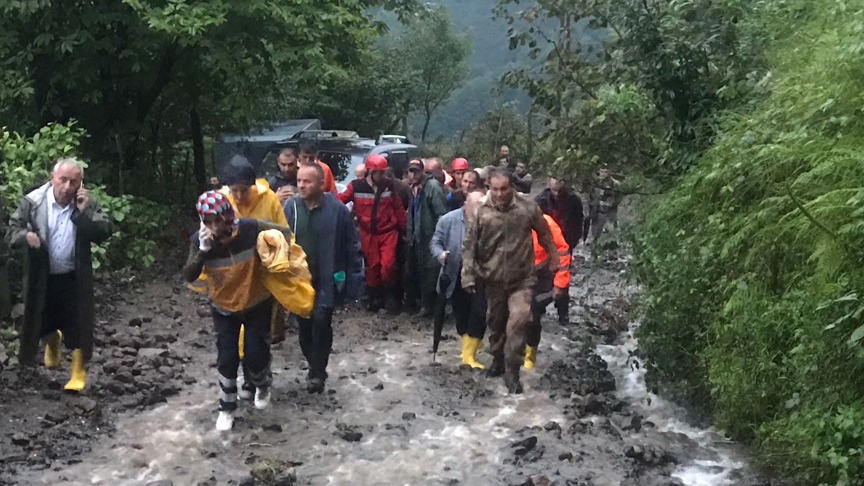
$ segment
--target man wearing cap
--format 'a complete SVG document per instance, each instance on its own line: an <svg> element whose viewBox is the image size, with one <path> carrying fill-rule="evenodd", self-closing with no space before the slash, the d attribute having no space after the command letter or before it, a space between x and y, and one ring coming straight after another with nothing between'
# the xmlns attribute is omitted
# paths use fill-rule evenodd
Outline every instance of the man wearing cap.
<svg viewBox="0 0 864 486"><path fill-rule="evenodd" d="M397 268L396 255L399 236L406 228L406 213L392 180L387 175L387 159L379 154L370 154L365 162L367 173L365 178L351 181L344 192L337 195L337 199L344 204L353 203L358 225L362 250L365 256L366 265L365 270L367 289L367 308L374 313L384 307L388 296L395 300L394 293L397 280Z"/></svg>
<svg viewBox="0 0 864 486"><path fill-rule="evenodd" d="M211 299L213 323L217 334L217 369L219 376L219 413L216 424L217 431L227 431L233 427L234 419L233 414L237 407L238 385L237 381L240 358L238 346L241 325L245 326L244 353L245 380L255 387L254 403L256 408L263 409L269 405L271 379L270 364L271 358L268 337L272 310L275 300L265 284L266 271L256 249L259 232L273 229L279 230L290 240L291 232L287 227L247 218L237 219L233 207L224 194L208 191L199 197L196 206L201 222L199 231L191 237L189 256L183 270L183 275L187 282L193 282L206 269L208 291Z"/></svg>
<svg viewBox="0 0 864 486"><path fill-rule="evenodd" d="M415 159L409 163L408 170L411 175L413 194L411 205L408 209L407 227L407 236L409 248L408 254L407 283L411 284L408 290L409 305L416 305L418 298L421 309L417 317L431 317L436 299L436 283L440 264L431 256L430 245L438 220L448 212L443 186L439 179L442 172L441 162L431 158L427 167L420 161Z"/></svg>

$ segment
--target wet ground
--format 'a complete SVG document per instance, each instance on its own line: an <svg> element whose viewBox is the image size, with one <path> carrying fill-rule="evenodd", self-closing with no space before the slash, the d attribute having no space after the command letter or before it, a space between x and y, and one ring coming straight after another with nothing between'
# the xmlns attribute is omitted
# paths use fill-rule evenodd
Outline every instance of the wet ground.
<svg viewBox="0 0 864 486"><path fill-rule="evenodd" d="M536 370L523 371L524 395L509 396L502 381L458 365L459 343L450 323L436 363L431 362L431 323L402 316L372 315L354 307L334 316L335 340L327 392L318 396L305 393L305 365L294 335L274 347L274 385L272 407L262 412L242 402L233 432L218 434L214 428L217 393L214 337L205 301L185 289L176 278L138 282L109 277L103 287L99 347L84 395L72 396L59 392L69 367L20 377L13 365L0 374L0 484L45 485L143 485L162 480L161 485L293 484L468 485L758 485L781 484L750 471L744 450L714 432L688 426L682 411L646 391L641 366L631 355L635 347L629 313L634 290L622 277L626 264L618 260L587 263L583 254L573 281L571 326L562 329L550 312L546 319ZM488 365L492 358L481 348L479 360Z"/></svg>

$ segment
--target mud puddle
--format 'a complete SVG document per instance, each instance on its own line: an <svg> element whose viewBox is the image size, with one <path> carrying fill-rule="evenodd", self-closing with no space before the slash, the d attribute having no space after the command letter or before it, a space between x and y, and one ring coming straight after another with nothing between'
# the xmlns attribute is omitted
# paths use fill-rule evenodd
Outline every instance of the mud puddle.
<svg viewBox="0 0 864 486"><path fill-rule="evenodd" d="M762 479L747 469L740 449L718 442L716 433L689 427L676 409L659 398L648 395L638 369L627 359L635 341L628 338L627 301L634 290L622 282L623 262L583 265L574 277L571 326L562 329L551 314L546 318L536 370L523 371L524 395L508 396L502 381L457 365L460 346L450 323L435 365L431 356L431 323L352 310L334 317L335 339L327 391L319 396L305 393L305 366L294 335L274 348L274 389L271 409L260 411L242 402L233 431L224 435L214 431L217 391L212 334L206 317L191 319L198 330L175 344L190 350L183 372L194 379L156 408L121 415L114 423L115 431L72 459L57 460L44 470L20 470L17 484L142 485L165 479L180 485L252 484L249 471L260 471L263 465L286 484L337 485L364 484L397 485L430 484L503 485L690 485L761 484ZM184 315L196 315L195 303L178 303ZM481 349L478 360L488 365L492 358Z"/></svg>

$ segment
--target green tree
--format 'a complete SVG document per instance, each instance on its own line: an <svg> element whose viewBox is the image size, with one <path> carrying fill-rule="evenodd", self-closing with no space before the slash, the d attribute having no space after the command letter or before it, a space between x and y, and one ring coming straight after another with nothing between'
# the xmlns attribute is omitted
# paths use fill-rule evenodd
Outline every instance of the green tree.
<svg viewBox="0 0 864 486"><path fill-rule="evenodd" d="M468 36L455 33L452 23L445 8L440 6L431 9L408 24L406 33L400 38L394 52L404 63L405 68L410 74L412 84L409 98L405 103L405 114L415 110L419 111L423 119L423 125L421 131L421 141L425 141L432 117L436 110L449 99L452 93L462 84L468 73L468 59L471 49L471 40Z"/></svg>
<svg viewBox="0 0 864 486"><path fill-rule="evenodd" d="M182 158L191 148L195 178L200 186L204 181L204 137L228 128L241 129L275 119L287 118L284 109L287 94L298 87L324 84L358 62L385 27L367 15L368 8L378 6L394 9L403 14L415 4L412 0L357 0L320 2L259 0L123 0L68 1L44 0L25 2L0 0L0 49L4 83L0 89L0 118L17 132L31 133L47 123L75 119L91 135L81 147L95 167L91 173L104 175L115 191L147 191L186 174L188 163ZM150 180L157 184L123 184L129 180Z"/></svg>
<svg viewBox="0 0 864 486"><path fill-rule="evenodd" d="M736 24L752 2L700 0L684 2L661 2L637 0L538 0L528 8L513 12L509 9L517 0L500 0L496 13L510 23L510 48L527 47L529 56L543 60L540 68L521 68L509 71L502 80L508 85L525 89L538 107L546 111L552 146L560 165L578 167L602 163L661 176L680 174L712 143L715 133L714 118L718 111L741 100L758 77L762 68L754 60L754 40L742 37Z"/></svg>

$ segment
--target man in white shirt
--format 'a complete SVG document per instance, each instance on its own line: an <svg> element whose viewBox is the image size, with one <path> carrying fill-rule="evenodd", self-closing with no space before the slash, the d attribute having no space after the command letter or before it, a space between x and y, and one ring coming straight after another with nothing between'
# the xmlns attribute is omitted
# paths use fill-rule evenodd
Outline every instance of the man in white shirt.
<svg viewBox="0 0 864 486"><path fill-rule="evenodd" d="M60 365L60 340L72 351L71 379L64 388L70 391L79 391L84 388L86 380L85 363L92 353L93 325L95 318L91 250L91 243L98 243L110 237L110 222L83 184L83 166L73 158L62 158L56 163L49 182L25 195L16 211L12 214L6 239L12 248L26 248L25 297L24 323L22 327L19 359L22 365L34 365L40 337L46 341L45 364L49 369Z"/></svg>

